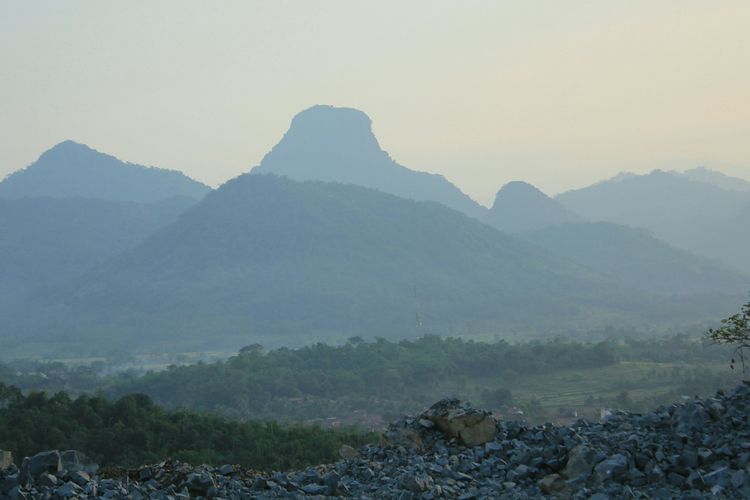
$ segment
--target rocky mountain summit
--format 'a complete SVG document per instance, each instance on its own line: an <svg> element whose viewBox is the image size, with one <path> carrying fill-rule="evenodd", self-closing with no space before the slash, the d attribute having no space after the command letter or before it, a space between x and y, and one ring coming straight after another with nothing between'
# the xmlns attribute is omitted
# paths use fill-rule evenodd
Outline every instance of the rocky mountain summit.
<svg viewBox="0 0 750 500"><path fill-rule="evenodd" d="M568 427L545 425L530 427L518 422L498 422L487 412L455 400L442 400L420 415L404 418L390 425L379 443L356 449L343 447L341 462L290 472L261 473L229 465L219 467L193 466L169 461L133 470L105 469L100 471L70 459L71 453L48 452L24 459L19 471L13 464L0 473L0 496L12 498L304 498L308 497L399 498L574 498L742 498L750 496L750 383L745 384L728 393L658 408L644 415L617 411L609 413L601 422L579 421Z"/></svg>
<svg viewBox="0 0 750 500"><path fill-rule="evenodd" d="M373 132L371 119L361 110L323 105L316 105L301 112L294 117L288 130L277 145L265 156L260 164L253 169L253 173L270 173L298 180L314 180L355 184L410 199L437 202L474 217L481 218L486 210L441 175L412 170L394 161L387 152L383 150Z"/></svg>

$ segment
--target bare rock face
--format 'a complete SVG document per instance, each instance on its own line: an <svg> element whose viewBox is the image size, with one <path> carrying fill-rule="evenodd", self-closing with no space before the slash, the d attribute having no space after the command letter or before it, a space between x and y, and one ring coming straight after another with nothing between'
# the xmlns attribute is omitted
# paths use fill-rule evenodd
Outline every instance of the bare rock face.
<svg viewBox="0 0 750 500"><path fill-rule="evenodd" d="M474 408L456 399L444 399L431 406L421 417L435 424L436 427L449 437L457 438L467 447L477 446L493 440L497 434L496 421L490 412Z"/></svg>

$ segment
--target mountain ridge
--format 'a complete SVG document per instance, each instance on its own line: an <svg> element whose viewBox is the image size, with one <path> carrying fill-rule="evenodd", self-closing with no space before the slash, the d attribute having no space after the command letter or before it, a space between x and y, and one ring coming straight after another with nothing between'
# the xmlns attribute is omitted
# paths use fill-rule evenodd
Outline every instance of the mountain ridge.
<svg viewBox="0 0 750 500"><path fill-rule="evenodd" d="M20 334L70 343L73 332L79 341L91 342L104 335L111 345L126 340L151 345L179 341L200 348L223 343L235 349L254 337L311 341L364 336L408 337L426 331L457 333L504 327L527 328L529 324L598 323L599 319L616 317L625 320L628 308L639 307L643 317L663 317L663 310L656 301L631 293L598 273L510 237L470 217L433 202L417 202L357 186L309 181L301 182L270 175L246 174L222 186L182 214L177 221L159 230L135 248L115 258L70 286L36 298L31 311L24 314L15 325Z"/></svg>
<svg viewBox="0 0 750 500"><path fill-rule="evenodd" d="M59 198L78 197L103 199L112 201L153 202L178 196L200 198L212 189L207 186L190 178L180 171L143 166L122 161L112 156L71 140L67 140L54 146L45 152L32 164L8 175L0 183L0 198L49 197Z"/></svg>
<svg viewBox="0 0 750 500"><path fill-rule="evenodd" d="M648 229L658 238L674 246L708 258L722 262L746 273L750 273L750 263L746 257L750 252L749 221L738 218L750 200L750 193L727 190L713 184L694 180L677 173L655 170L649 174L623 179L616 182L605 182L560 194L555 199L571 210L593 221L601 221Z"/></svg>

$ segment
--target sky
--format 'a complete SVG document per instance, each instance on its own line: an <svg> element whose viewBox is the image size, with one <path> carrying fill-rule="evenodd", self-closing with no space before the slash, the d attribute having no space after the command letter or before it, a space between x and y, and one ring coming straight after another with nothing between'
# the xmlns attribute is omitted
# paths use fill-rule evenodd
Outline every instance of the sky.
<svg viewBox="0 0 750 500"><path fill-rule="evenodd" d="M524 179L551 195L589 184L624 171L643 173L655 168L684 169L703 164L745 178L750 177L750 5L747 0L478 1L302 0L296 1L92 0L0 0L0 178L33 162L43 151L68 138L131 162L179 170L214 187L254 167L286 131L294 114L315 104L355 107L369 114L381 145L396 161L412 169L440 173L483 204L489 204L502 183Z"/></svg>

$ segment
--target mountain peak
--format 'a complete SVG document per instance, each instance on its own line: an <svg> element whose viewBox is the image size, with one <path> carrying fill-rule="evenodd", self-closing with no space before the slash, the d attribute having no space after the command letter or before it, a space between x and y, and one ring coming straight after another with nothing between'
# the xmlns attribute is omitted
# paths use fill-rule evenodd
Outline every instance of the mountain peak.
<svg viewBox="0 0 750 500"><path fill-rule="evenodd" d="M377 162L380 169L391 167L390 158L380 147L372 131L370 118L363 112L352 108L343 108L326 105L316 105L299 113L292 119L290 127L281 140L265 157L261 164L261 169L273 173L284 175L301 180L320 180L359 183L342 177L342 169L364 171Z"/></svg>
<svg viewBox="0 0 750 500"><path fill-rule="evenodd" d="M344 125L358 129L359 132L371 133L371 126L372 122L368 115L362 111L354 108L342 107L337 107L330 105L315 105L298 113L292 120L291 128L314 126L328 126L333 129L338 128Z"/></svg>
<svg viewBox="0 0 750 500"><path fill-rule="evenodd" d="M502 186L496 195L495 202L497 203L499 198L501 200L508 197L525 197L523 198L535 197L539 199L549 199L549 197L536 187L524 181L511 181Z"/></svg>
<svg viewBox="0 0 750 500"><path fill-rule="evenodd" d="M45 165L70 168L71 165L76 165L90 160L97 157L110 159L115 161L119 161L114 157L98 151L85 144L68 139L55 145L41 154L37 162L30 167L41 164Z"/></svg>
<svg viewBox="0 0 750 500"><path fill-rule="evenodd" d="M285 176L295 180L313 180L354 184L415 200L438 202L472 216L479 217L484 213L484 209L442 176L411 170L395 162L380 146L373 132L371 119L361 110L324 105L316 105L301 112L292 119L290 127L279 142L263 159L260 165L253 169L253 173L269 173Z"/></svg>
<svg viewBox="0 0 750 500"><path fill-rule="evenodd" d="M12 173L0 182L0 198L50 197L55 198L83 197L115 201L153 202L177 196L187 196L193 198L200 198L211 189L177 171L142 166L124 162L115 157L98 151L84 144L69 139L54 146L40 155L37 161L25 168Z"/></svg>
<svg viewBox="0 0 750 500"><path fill-rule="evenodd" d="M90 147L84 144L75 141L70 139L67 139L55 145L47 151L52 151L56 150L56 151L73 149L82 148L91 149Z"/></svg>
<svg viewBox="0 0 750 500"><path fill-rule="evenodd" d="M512 232L519 232L536 230L551 226L567 223L575 223L585 221L581 217L568 210L534 186L528 183L520 181L514 181L506 184L498 191L493 205L487 215L486 220L489 224L503 231Z"/></svg>

